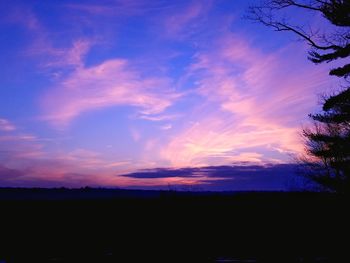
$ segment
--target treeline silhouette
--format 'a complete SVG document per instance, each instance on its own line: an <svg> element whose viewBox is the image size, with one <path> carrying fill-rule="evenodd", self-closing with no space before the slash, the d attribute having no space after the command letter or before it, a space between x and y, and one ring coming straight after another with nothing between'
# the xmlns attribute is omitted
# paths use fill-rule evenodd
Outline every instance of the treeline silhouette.
<svg viewBox="0 0 350 263"><path fill-rule="evenodd" d="M0 189L1 232L0 259L6 262L206 262L234 259L238 262L345 262L349 259L347 239L349 235L349 216L347 212L347 200L345 196L327 193L275 192L197 193L168 191L138 191L86 188L82 189Z"/></svg>

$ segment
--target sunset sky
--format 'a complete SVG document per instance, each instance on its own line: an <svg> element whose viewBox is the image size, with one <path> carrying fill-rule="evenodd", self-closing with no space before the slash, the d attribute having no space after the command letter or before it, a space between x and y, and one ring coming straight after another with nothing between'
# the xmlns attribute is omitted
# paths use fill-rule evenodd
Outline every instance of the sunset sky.
<svg viewBox="0 0 350 263"><path fill-rule="evenodd" d="M158 188L180 185L196 186L201 189L239 189L244 180L244 189L282 189L283 166L290 173L290 167L284 164L293 163L293 156L301 152L303 148L300 132L302 127L307 124L307 115L319 108L319 95L336 87L336 80L328 76L329 65L315 65L307 60L308 46L289 33L278 33L243 18L247 8L254 1L211 0L199 1L97 0L74 1L64 0L1 0L0 8L0 186L54 186L79 187L84 185L129 188ZM322 25L322 17L312 13L305 14L295 10L292 17L306 25ZM265 180L258 173L268 168L270 177ZM234 173L226 172L231 165L237 166ZM245 166L250 167L250 172L243 171ZM270 172L276 168L278 173Z"/></svg>

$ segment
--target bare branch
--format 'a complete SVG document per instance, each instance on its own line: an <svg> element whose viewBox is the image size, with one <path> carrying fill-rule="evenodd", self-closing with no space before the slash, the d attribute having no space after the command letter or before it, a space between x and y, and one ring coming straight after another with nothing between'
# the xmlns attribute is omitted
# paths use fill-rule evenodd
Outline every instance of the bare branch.
<svg viewBox="0 0 350 263"><path fill-rule="evenodd" d="M270 10L263 7L250 7L248 11L249 12L248 19L258 22L268 27L272 27L277 31L288 31L292 32L296 34L306 41L309 45L317 49L322 50L337 50L341 48L336 45L332 45L324 46L319 44L314 41L310 35L305 32L299 27L290 25L284 18L279 21L274 19L274 17ZM284 0L283 1L279 0L278 2L285 2L294 3L294 1Z"/></svg>
<svg viewBox="0 0 350 263"><path fill-rule="evenodd" d="M303 4L300 3L292 0L271 0L270 3L269 3L272 8L278 9L282 9L284 8L293 6L305 9L316 11L322 11L320 7L321 6L315 6Z"/></svg>

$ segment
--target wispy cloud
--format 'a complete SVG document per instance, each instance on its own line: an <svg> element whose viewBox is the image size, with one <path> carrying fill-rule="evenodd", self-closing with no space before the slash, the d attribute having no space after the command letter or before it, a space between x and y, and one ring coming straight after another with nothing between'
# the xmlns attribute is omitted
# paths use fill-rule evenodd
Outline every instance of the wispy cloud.
<svg viewBox="0 0 350 263"><path fill-rule="evenodd" d="M130 131L131 136L134 141L137 142L141 139L141 135L140 131L134 128L131 128Z"/></svg>
<svg viewBox="0 0 350 263"><path fill-rule="evenodd" d="M86 54L89 50L93 44L93 41L86 39L79 39L74 41L70 47L64 48L55 48L51 46L46 44L45 47L40 46L40 52L44 52L48 55L50 59L45 63L41 66L48 67L57 67L55 68L64 67L71 67L78 68L83 67L84 63L83 59Z"/></svg>
<svg viewBox="0 0 350 263"><path fill-rule="evenodd" d="M0 131L12 131L16 130L16 126L8 120L6 119L0 118Z"/></svg>
<svg viewBox="0 0 350 263"><path fill-rule="evenodd" d="M160 127L162 128L160 129L164 130L168 130L172 128L172 125L170 124L166 124Z"/></svg>
<svg viewBox="0 0 350 263"><path fill-rule="evenodd" d="M70 76L60 82L43 97L42 102L44 113L44 118L53 124L62 127L69 123L72 119L85 112L95 109L121 105L132 106L138 108L140 113L144 115L148 115L159 114L172 104L179 95L173 91L171 82L168 78L154 77L140 77L141 74L132 68L127 61L119 59L106 61L99 65L92 67L77 68Z"/></svg>
<svg viewBox="0 0 350 263"><path fill-rule="evenodd" d="M181 117L182 114L159 114L155 115L140 115L136 117L142 119L146 120L158 122L163 121L167 121L176 119L180 117Z"/></svg>
<svg viewBox="0 0 350 263"><path fill-rule="evenodd" d="M35 136L27 134L17 134L13 135L4 135L0 136L0 141L6 142L13 141L36 141L37 138Z"/></svg>
<svg viewBox="0 0 350 263"><path fill-rule="evenodd" d="M130 172L131 161L126 160L117 162L105 159L102 154L94 151L79 148L68 152L47 152L42 145L32 142L21 143L18 141L10 143L15 149L11 151L0 151L0 186L31 186L54 187L64 186L73 187L78 187L86 185L99 186L112 186L127 185L129 183L117 180L119 177L115 175L115 169L125 172Z"/></svg>
<svg viewBox="0 0 350 263"><path fill-rule="evenodd" d="M169 7L169 3L162 1L158 1L136 0L113 0L115 1L104 2L98 1L90 3L72 3L65 5L68 8L77 11L83 12L89 15L100 16L106 16L121 17L127 16L142 15L146 14L150 12L156 12Z"/></svg>
<svg viewBox="0 0 350 263"><path fill-rule="evenodd" d="M66 71L73 68L83 66L83 58L96 41L93 37L80 36L76 34L72 37L67 28L62 29L58 32L54 32L48 28L44 21L34 12L32 6L24 5L20 5L9 9L8 19L8 23L14 23L26 29L28 38L28 47L22 51L22 55L26 55L26 59L30 58L34 58L37 64L42 69L46 70L54 76L61 73L58 69L52 72L48 69L55 69L60 68L61 71ZM58 34L69 35L65 40L58 44L57 37Z"/></svg>
<svg viewBox="0 0 350 263"><path fill-rule="evenodd" d="M6 4L5 7L6 12L5 17L2 18L8 23L15 24L16 24L26 28L29 30L33 31L37 31L41 29L42 28L41 24L39 20L32 10L25 4L20 4L18 5L10 5L6 7Z"/></svg>
<svg viewBox="0 0 350 263"><path fill-rule="evenodd" d="M189 67L188 76L196 80L198 94L207 101L201 106L202 110L196 110L190 115L195 121L172 139L162 152L162 156L171 162L174 167L191 166L198 166L239 161L244 159L256 162L276 162L287 161L288 156L268 157L267 152L274 148L289 154L300 152L302 148L299 132L302 117L307 115L313 106L312 100L315 96L315 92L329 83L326 78L326 70L322 68L314 68L299 62L304 55L304 51L289 53L289 49L282 49L277 53L265 54L257 48L252 46L244 37L227 32L224 36L216 40L213 44L213 49L199 51L195 57L195 62ZM204 107L206 114L202 113Z"/></svg>
<svg viewBox="0 0 350 263"><path fill-rule="evenodd" d="M46 155L43 149L43 145L36 140L35 136L29 135L5 135L0 137L0 148L2 149L0 152L0 162L2 161L7 164L19 164L23 162L28 159L34 158L40 158Z"/></svg>
<svg viewBox="0 0 350 263"><path fill-rule="evenodd" d="M177 38L177 39L182 38L185 36L190 35L197 29L205 17L211 6L212 1L191 1L184 7L173 14L169 15L165 20L164 24L165 32L168 37Z"/></svg>

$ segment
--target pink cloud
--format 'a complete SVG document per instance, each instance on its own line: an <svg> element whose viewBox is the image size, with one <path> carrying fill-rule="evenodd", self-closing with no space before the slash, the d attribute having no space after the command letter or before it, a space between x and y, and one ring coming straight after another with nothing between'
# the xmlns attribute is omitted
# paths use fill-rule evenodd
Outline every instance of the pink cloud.
<svg viewBox="0 0 350 263"><path fill-rule="evenodd" d="M40 23L38 19L35 15L31 10L30 8L24 6L18 5L12 5L7 11L7 16L4 18L7 22L16 24L26 28L31 31L36 31L41 29L42 28Z"/></svg>
<svg viewBox="0 0 350 263"><path fill-rule="evenodd" d="M0 134L0 149L4 149L0 153L0 169L4 167L13 175L6 178L0 178L0 183L2 186L11 185L19 185L24 186L32 182L38 185L45 185L45 181L50 185L64 185L79 186L89 184L98 184L99 173L102 173L102 177L109 176L115 176L114 169L118 168L122 171L130 172L130 161L116 162L107 158L100 153L85 149L78 148L71 151L62 152L49 150L44 143L48 141L31 134L16 133L6 134Z"/></svg>
<svg viewBox="0 0 350 263"><path fill-rule="evenodd" d="M84 59L87 54L90 50L93 45L96 44L96 41L92 39L82 38L78 38L72 41L69 46L60 47L56 47L52 42L49 35L48 35L43 28L42 30L36 32L33 40L29 48L26 50L25 55L31 57L35 57L38 64L39 69L44 72L49 74L55 80L59 79L64 75L71 71L84 66Z"/></svg>
<svg viewBox="0 0 350 263"><path fill-rule="evenodd" d="M163 121L167 121L176 119L182 116L180 115L182 114L159 114L155 115L141 115L136 117L142 119L146 120L158 122Z"/></svg>
<svg viewBox="0 0 350 263"><path fill-rule="evenodd" d="M44 157L45 153L43 150L43 145L37 141L37 139L35 136L27 134L15 134L11 135L0 135L0 149L7 149L0 152L0 161L4 161L8 165L20 165L26 162L27 159L38 158Z"/></svg>
<svg viewBox="0 0 350 263"><path fill-rule="evenodd" d="M24 142L26 141L30 141L28 142L35 141L37 139L36 137L32 135L21 134L18 134L14 135L8 135L0 136L0 141L4 142L8 142L15 141L13 142L20 141Z"/></svg>
<svg viewBox="0 0 350 263"><path fill-rule="evenodd" d="M139 130L132 128L131 127L130 132L131 136L134 141L134 142L138 142L141 138L141 134Z"/></svg>
<svg viewBox="0 0 350 263"><path fill-rule="evenodd" d="M163 130L168 130L172 128L172 125L168 123L169 124L162 125L160 128Z"/></svg>
<svg viewBox="0 0 350 263"><path fill-rule="evenodd" d="M119 187L142 186L167 186L170 184L196 184L207 177L193 178L188 179L183 177L163 178L149 179L129 178L121 175L133 172L138 168L129 160L115 162L105 160L101 154L90 150L82 149L76 149L70 152L62 154L57 153L54 155L52 153L40 156L23 155L19 156L9 153L6 160L6 165L0 164L0 174L5 174L8 176L0 178L0 182L1 186L46 186L51 187L56 186L81 187L86 185L93 186ZM26 152L22 147L21 152Z"/></svg>
<svg viewBox="0 0 350 263"><path fill-rule="evenodd" d="M74 10L85 12L89 14L96 15L111 15L115 13L115 9L110 6L104 5L99 5L89 4L91 5L83 4L69 4L65 6L67 7Z"/></svg>
<svg viewBox="0 0 350 263"><path fill-rule="evenodd" d="M90 15L103 16L122 16L139 15L153 10L155 11L167 6L165 4L159 3L155 1L151 2L146 0L117 0L107 3L91 4L85 3L81 4L79 3L75 3L64 5L70 9L79 11L84 12Z"/></svg>
<svg viewBox="0 0 350 263"><path fill-rule="evenodd" d="M218 165L242 161L248 156L239 152L256 147L265 147L269 145L277 145L288 152L301 151L297 128L287 128L282 126L267 124L260 127L245 124L243 120L236 119L223 116L218 112L213 112L211 115L206 117L202 116L201 121L194 124L173 138L167 146L163 149L162 154L163 158L168 159L173 167L194 166ZM256 152L249 153L249 160L256 162L260 159L260 162L275 162L275 160L264 156Z"/></svg>
<svg viewBox="0 0 350 263"><path fill-rule="evenodd" d="M10 122L10 121L6 119L0 118L0 131L12 131L16 130L16 126Z"/></svg>
<svg viewBox="0 0 350 263"><path fill-rule="evenodd" d="M195 61L188 71L188 76L196 79L197 91L206 101L198 110L193 111L189 118L196 120L171 139L169 143L162 151L163 158L169 161L175 167L225 164L229 162L240 161L244 158L256 161L267 162L286 162L289 154L301 152L303 147L300 135L301 123L315 106L316 94L324 90L330 82L327 77L327 69L320 67L316 68L305 63L305 50L301 50L293 44L275 53L265 54L242 37L227 32L226 35L214 42L212 50L199 51L195 57ZM279 157L266 157L264 153L272 150L279 151ZM253 150L259 148L260 153ZM249 157L245 154L249 151Z"/></svg>
<svg viewBox="0 0 350 263"><path fill-rule="evenodd" d="M165 31L167 36L175 38L180 38L187 34L192 30L199 26L197 20L202 18L208 11L211 5L211 1L193 1L182 9L173 14L169 15L167 13L167 17L164 22Z"/></svg>
<svg viewBox="0 0 350 263"><path fill-rule="evenodd" d="M38 53L45 54L49 59L41 65L44 67L53 67L57 68L62 67L83 67L84 63L83 59L90 49L94 43L94 41L86 39L78 39L73 42L71 46L67 48L56 48L52 46L49 42L45 41L45 43L36 43L36 49Z"/></svg>
<svg viewBox="0 0 350 263"><path fill-rule="evenodd" d="M120 105L127 105L137 107L142 115L148 115L159 114L169 107L178 96L171 88L171 82L165 78L140 77L140 73L133 69L127 61L119 59L114 59L102 63L96 66L88 68L84 67L78 68L69 76L61 81L42 98L42 105L44 112L44 118L53 124L61 127L67 124L73 119L83 113L91 110Z"/></svg>
<svg viewBox="0 0 350 263"><path fill-rule="evenodd" d="M75 67L81 67L84 63L83 58L94 44L97 42L95 39L82 37L81 38L77 37L67 45L57 45L54 40L53 34L30 8L21 7L17 7L10 10L7 19L9 23L15 23L27 29L29 37L30 43L26 49L22 51L22 55L31 57L35 57L37 63L40 68L45 70L50 69L57 69L55 73L49 72L55 76L60 75L60 71L63 67L66 71L68 66L71 69Z"/></svg>

